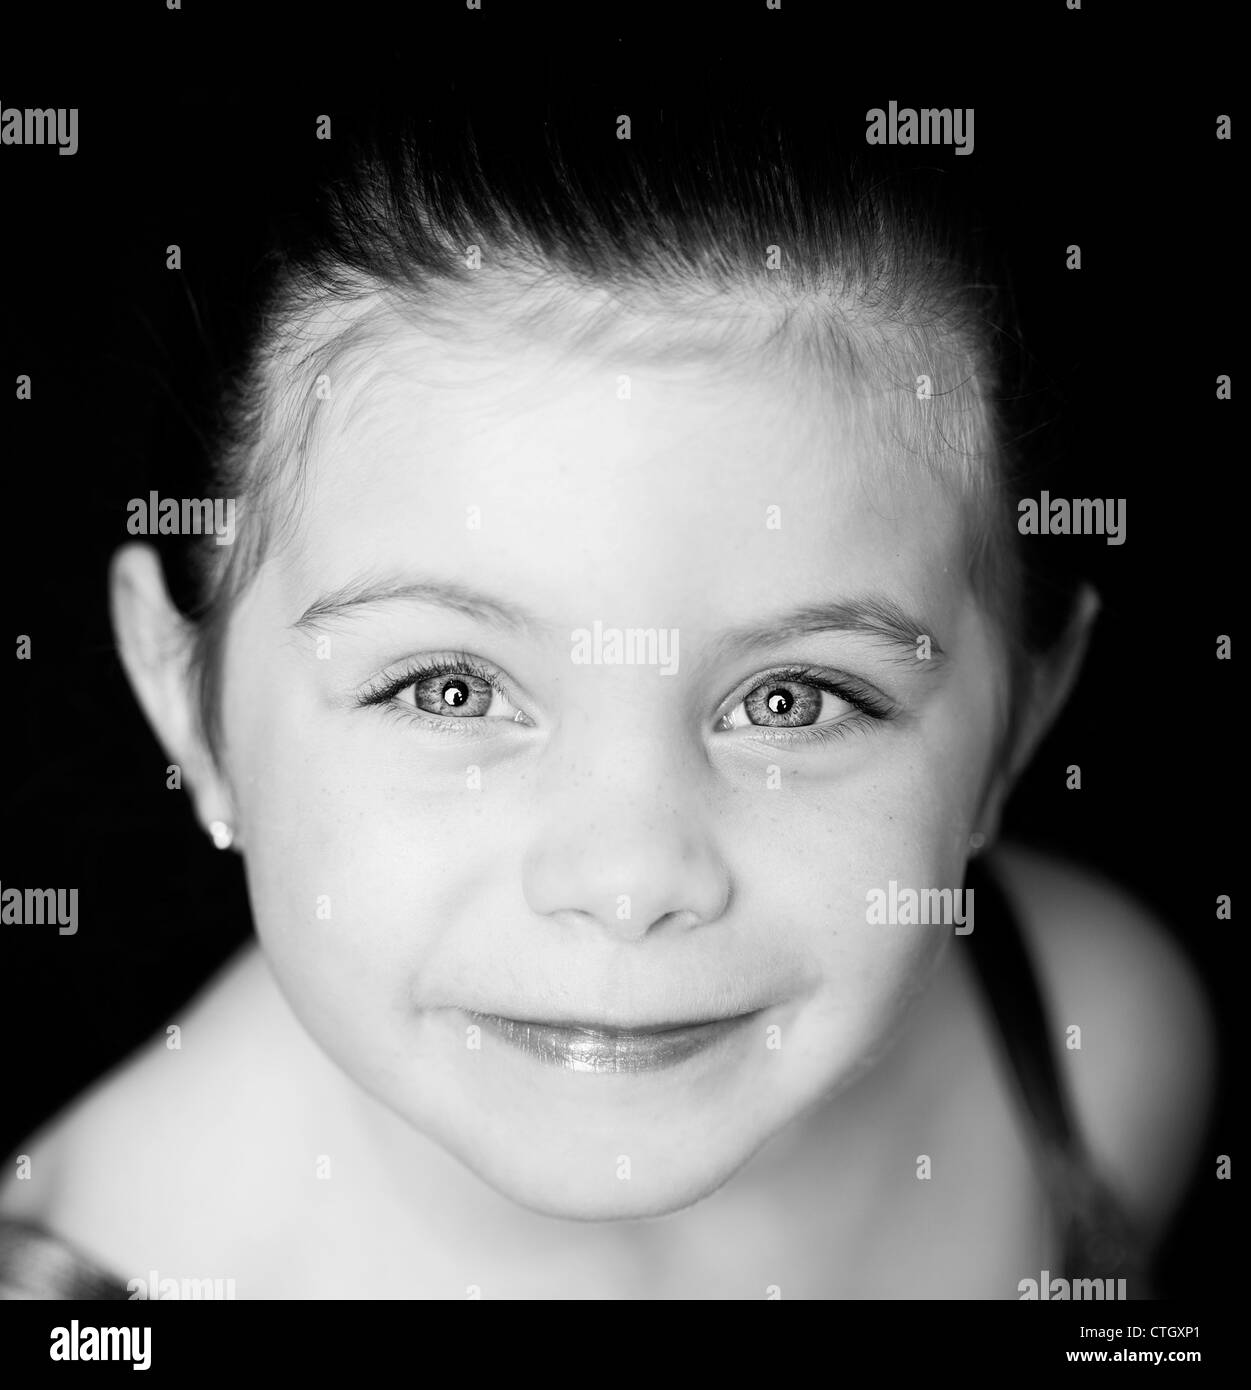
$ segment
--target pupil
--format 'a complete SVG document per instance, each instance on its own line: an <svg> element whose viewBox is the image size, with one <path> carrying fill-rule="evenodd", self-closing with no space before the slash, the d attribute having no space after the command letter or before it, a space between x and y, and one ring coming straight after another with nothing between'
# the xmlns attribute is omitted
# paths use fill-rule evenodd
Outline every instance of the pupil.
<svg viewBox="0 0 1251 1390"><path fill-rule="evenodd" d="M468 689L462 681L451 681L444 687L443 700L449 707L459 707L468 699Z"/></svg>
<svg viewBox="0 0 1251 1390"><path fill-rule="evenodd" d="M789 713L793 706L794 700L788 692L779 689L770 693L767 701L768 707L771 713L780 715Z"/></svg>

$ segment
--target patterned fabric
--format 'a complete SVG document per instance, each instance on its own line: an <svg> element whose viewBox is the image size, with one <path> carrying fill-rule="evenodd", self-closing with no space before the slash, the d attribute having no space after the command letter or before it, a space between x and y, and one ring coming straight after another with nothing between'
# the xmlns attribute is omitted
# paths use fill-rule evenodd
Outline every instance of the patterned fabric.
<svg viewBox="0 0 1251 1390"><path fill-rule="evenodd" d="M0 1218L0 1300L128 1300L130 1295L124 1283L109 1274L62 1239L32 1224Z"/></svg>

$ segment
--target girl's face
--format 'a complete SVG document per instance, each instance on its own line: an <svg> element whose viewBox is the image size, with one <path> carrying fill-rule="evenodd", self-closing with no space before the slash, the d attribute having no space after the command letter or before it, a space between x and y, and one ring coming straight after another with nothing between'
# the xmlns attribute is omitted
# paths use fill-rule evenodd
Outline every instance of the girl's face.
<svg viewBox="0 0 1251 1390"><path fill-rule="evenodd" d="M225 659L226 760L259 936L285 994L313 1038L359 1084L518 1203L559 1216L609 1218L663 1214L710 1194L792 1118L855 1077L883 1046L954 928L870 923L873 890L960 887L998 731L1002 661L965 578L960 509L901 446L882 408L830 381L806 382L783 370L672 366L546 352L436 360L415 333L397 329L364 372L330 383L295 539L268 560L233 619Z"/></svg>

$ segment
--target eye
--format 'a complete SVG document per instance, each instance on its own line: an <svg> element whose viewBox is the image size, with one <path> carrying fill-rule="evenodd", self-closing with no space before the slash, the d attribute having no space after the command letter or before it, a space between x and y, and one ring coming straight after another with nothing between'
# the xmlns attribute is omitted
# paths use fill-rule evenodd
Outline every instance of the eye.
<svg viewBox="0 0 1251 1390"><path fill-rule="evenodd" d="M756 686L722 721L723 728L736 728L750 725L783 729L811 726L855 710L856 706L829 690L811 683L789 679L773 678Z"/></svg>
<svg viewBox="0 0 1251 1390"><path fill-rule="evenodd" d="M719 730L758 729L762 735L781 741L823 740L866 731L875 724L895 717L898 707L880 692L853 677L798 668L775 672L749 689L743 699L719 720Z"/></svg>
<svg viewBox="0 0 1251 1390"><path fill-rule="evenodd" d="M358 697L360 705L386 707L405 714L428 727L451 722L481 722L488 719L529 723L528 717L512 703L500 678L467 656L412 665L392 676L385 676Z"/></svg>

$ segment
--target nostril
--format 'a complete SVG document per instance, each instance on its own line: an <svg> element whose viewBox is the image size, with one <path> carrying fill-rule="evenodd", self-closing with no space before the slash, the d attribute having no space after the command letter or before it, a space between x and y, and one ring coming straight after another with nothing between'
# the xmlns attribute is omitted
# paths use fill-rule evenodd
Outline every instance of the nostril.
<svg viewBox="0 0 1251 1390"><path fill-rule="evenodd" d="M688 930L700 925L702 920L696 912L686 909L665 912L651 923L650 930L662 930L666 928Z"/></svg>

